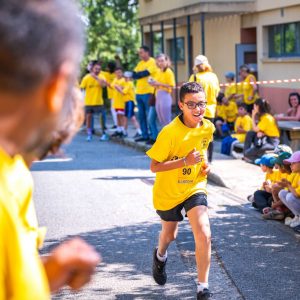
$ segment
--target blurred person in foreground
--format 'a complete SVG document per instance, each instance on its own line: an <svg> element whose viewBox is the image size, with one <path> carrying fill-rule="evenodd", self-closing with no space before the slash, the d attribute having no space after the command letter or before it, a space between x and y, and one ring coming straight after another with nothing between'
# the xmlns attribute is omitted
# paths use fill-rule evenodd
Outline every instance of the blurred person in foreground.
<svg viewBox="0 0 300 300"><path fill-rule="evenodd" d="M76 81L77 70L81 56L83 36L78 12L70 0L31 0L19 1L13 0L0 3L0 32L1 36L0 69L0 171L0 299L30 300L35 299L50 299L50 292L55 292L65 285L77 290L88 282L99 260L99 256L94 249L78 238L63 243L57 247L47 256L40 259L37 252L38 240L35 228L31 228L32 220L36 219L32 201L33 181L26 163L30 163L29 155L36 152L38 157L53 141L53 132L59 129L59 125L71 105L70 101L73 87Z"/></svg>

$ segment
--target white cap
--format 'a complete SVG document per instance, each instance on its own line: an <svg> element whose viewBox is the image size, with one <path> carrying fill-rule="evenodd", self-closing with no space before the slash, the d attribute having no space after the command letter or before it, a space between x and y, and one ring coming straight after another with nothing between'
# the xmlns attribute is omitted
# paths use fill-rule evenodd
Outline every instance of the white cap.
<svg viewBox="0 0 300 300"><path fill-rule="evenodd" d="M195 58L194 63L195 66L203 64L209 64L208 61L207 57L203 55L199 55Z"/></svg>

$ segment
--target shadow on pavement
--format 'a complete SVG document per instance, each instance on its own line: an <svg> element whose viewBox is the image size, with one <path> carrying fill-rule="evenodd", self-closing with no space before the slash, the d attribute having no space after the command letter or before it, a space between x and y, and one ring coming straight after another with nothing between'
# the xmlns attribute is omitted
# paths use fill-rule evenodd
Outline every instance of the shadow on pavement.
<svg viewBox="0 0 300 300"><path fill-rule="evenodd" d="M90 244L94 246L101 254L103 261L97 269L95 281L81 292L77 293L72 299L160 299L195 299L195 284L193 279L185 269L181 261L172 247L170 257L168 263L168 284L164 287L157 286L154 282L151 275L153 249L156 242L152 237L157 236L160 229L160 224L146 223L142 223L135 225L119 227L91 232L83 233L80 236ZM42 253L46 253L63 240L51 239L46 241ZM53 299L70 299L70 290L64 289ZM63 239L73 238L68 236Z"/></svg>

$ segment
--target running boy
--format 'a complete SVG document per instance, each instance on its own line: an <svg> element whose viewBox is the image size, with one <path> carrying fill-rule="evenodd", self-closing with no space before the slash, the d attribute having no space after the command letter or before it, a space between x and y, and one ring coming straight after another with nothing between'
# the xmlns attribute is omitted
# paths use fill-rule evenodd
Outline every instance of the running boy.
<svg viewBox="0 0 300 300"><path fill-rule="evenodd" d="M146 154L151 158L151 171L157 173L153 193L154 206L161 219L162 229L160 234L158 247L154 250L153 265L153 277L158 284L163 285L167 282L166 266L168 245L177 238L178 222L183 220L182 210L184 209L189 219L194 236L196 247L195 251L198 275L197 299L209 299L212 295L208 288L208 280L211 252L211 236L207 204L206 184L209 168L206 162L206 152L209 144L213 138L214 126L209 120L203 119L207 102L203 87L195 82L189 82L182 85L180 92L180 100L178 104L182 114L177 117L170 123L162 129L154 145Z"/></svg>

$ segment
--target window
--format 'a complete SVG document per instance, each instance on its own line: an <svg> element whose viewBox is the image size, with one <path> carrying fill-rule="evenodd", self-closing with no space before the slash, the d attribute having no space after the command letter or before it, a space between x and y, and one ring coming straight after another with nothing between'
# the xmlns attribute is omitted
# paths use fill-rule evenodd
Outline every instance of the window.
<svg viewBox="0 0 300 300"><path fill-rule="evenodd" d="M269 57L283 57L300 56L300 22L293 23L281 24L268 27L269 43Z"/></svg>
<svg viewBox="0 0 300 300"><path fill-rule="evenodd" d="M185 50L184 37L180 37L176 38L176 49L177 51L176 56L177 62L184 62L185 60ZM175 61L175 52L174 43L174 39L168 39L167 42L167 49L168 54L173 62Z"/></svg>

